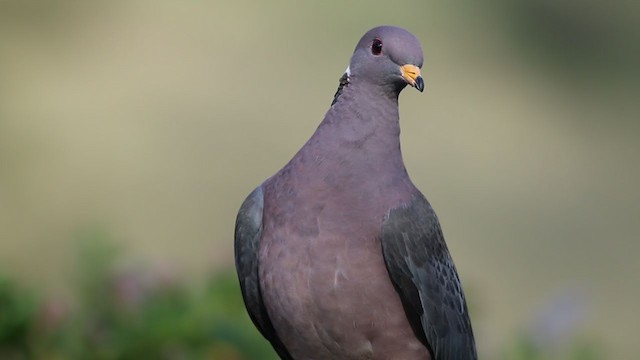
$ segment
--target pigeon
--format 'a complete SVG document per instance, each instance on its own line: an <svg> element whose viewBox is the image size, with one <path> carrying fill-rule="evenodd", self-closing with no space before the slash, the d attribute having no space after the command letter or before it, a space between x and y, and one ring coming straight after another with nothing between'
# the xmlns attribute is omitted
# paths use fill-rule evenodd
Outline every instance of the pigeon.
<svg viewBox="0 0 640 360"><path fill-rule="evenodd" d="M437 217L429 202L410 180L401 155L398 99L400 92L408 85L422 92L425 85L421 73L423 54L419 40L408 31L395 26L380 26L367 31L357 45L327 113L313 135L285 166L250 193L239 209L235 226L235 263L244 302L252 321L282 359L412 359L455 360L477 359L474 337L464 293Z"/></svg>

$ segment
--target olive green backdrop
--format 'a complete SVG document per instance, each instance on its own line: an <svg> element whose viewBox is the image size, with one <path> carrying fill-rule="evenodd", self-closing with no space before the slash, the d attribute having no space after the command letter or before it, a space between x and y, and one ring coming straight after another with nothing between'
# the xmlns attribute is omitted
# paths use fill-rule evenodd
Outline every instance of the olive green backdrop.
<svg viewBox="0 0 640 360"><path fill-rule="evenodd" d="M405 91L400 98L403 154L410 174L436 208L474 311L474 324L480 351L491 359L513 333L528 329L551 347L558 339L580 337L596 341L610 359L631 359L640 356L637 344L640 295L640 225L640 136L639 107L640 19L636 2L490 0L451 2L430 1L372 2L253 1L7 2L0 3L0 270L42 293L65 298L70 291L79 234L93 228L105 229L125 254L123 264L149 264L197 282L232 265L233 224L238 206L255 186L279 169L310 136L327 109L357 40L367 29L380 24L400 25L412 31L423 43L425 92Z"/></svg>

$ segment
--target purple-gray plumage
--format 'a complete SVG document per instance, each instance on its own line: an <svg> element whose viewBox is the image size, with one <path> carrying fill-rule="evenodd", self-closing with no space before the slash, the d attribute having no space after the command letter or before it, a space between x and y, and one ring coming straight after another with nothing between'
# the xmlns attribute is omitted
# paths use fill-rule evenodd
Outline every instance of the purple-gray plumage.
<svg viewBox="0 0 640 360"><path fill-rule="evenodd" d="M407 31L398 27L382 26L368 31L358 43L328 112L311 138L283 168L253 191L242 205L236 221L235 242L236 264L245 305L254 323L283 359L477 359L475 345L464 294L435 213L427 201L410 180L402 159L399 136L398 95L407 84L423 91L424 83L420 73L423 57L419 41Z"/></svg>

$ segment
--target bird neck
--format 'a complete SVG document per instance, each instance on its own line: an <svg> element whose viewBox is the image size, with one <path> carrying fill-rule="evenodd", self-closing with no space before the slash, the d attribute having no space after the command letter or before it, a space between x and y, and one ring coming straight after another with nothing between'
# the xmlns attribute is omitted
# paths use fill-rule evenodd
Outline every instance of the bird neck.
<svg viewBox="0 0 640 360"><path fill-rule="evenodd" d="M398 94L383 88L372 86L352 80L344 88L341 95L327 113L318 130L323 130L324 126L336 137L346 143L357 142L363 145L368 144L377 149L382 145L378 141L392 145L399 144L399 133L400 135L398 104Z"/></svg>
<svg viewBox="0 0 640 360"><path fill-rule="evenodd" d="M352 163L356 166L371 165L382 170L390 167L396 169L400 168L404 169L400 145L400 133L398 103L398 93L354 81L350 81L348 85L343 88L340 95L329 110L308 144L316 154L343 163Z"/></svg>
<svg viewBox="0 0 640 360"><path fill-rule="evenodd" d="M327 201L347 204L366 203L369 209L377 209L381 206L397 206L417 191L409 178L402 159L399 137L400 133L398 107L398 97L379 93L366 87L360 88L356 82L346 86L313 135L284 168L268 181L272 186L286 186L288 190L304 188L313 190L306 193L327 197Z"/></svg>

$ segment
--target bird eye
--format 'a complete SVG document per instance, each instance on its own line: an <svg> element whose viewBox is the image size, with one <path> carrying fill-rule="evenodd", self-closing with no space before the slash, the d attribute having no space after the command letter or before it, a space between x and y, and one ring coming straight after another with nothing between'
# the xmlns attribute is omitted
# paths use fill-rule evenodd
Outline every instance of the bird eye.
<svg viewBox="0 0 640 360"><path fill-rule="evenodd" d="M382 42L380 39L376 38L373 41L371 48L371 51L373 55L380 55L382 52Z"/></svg>

